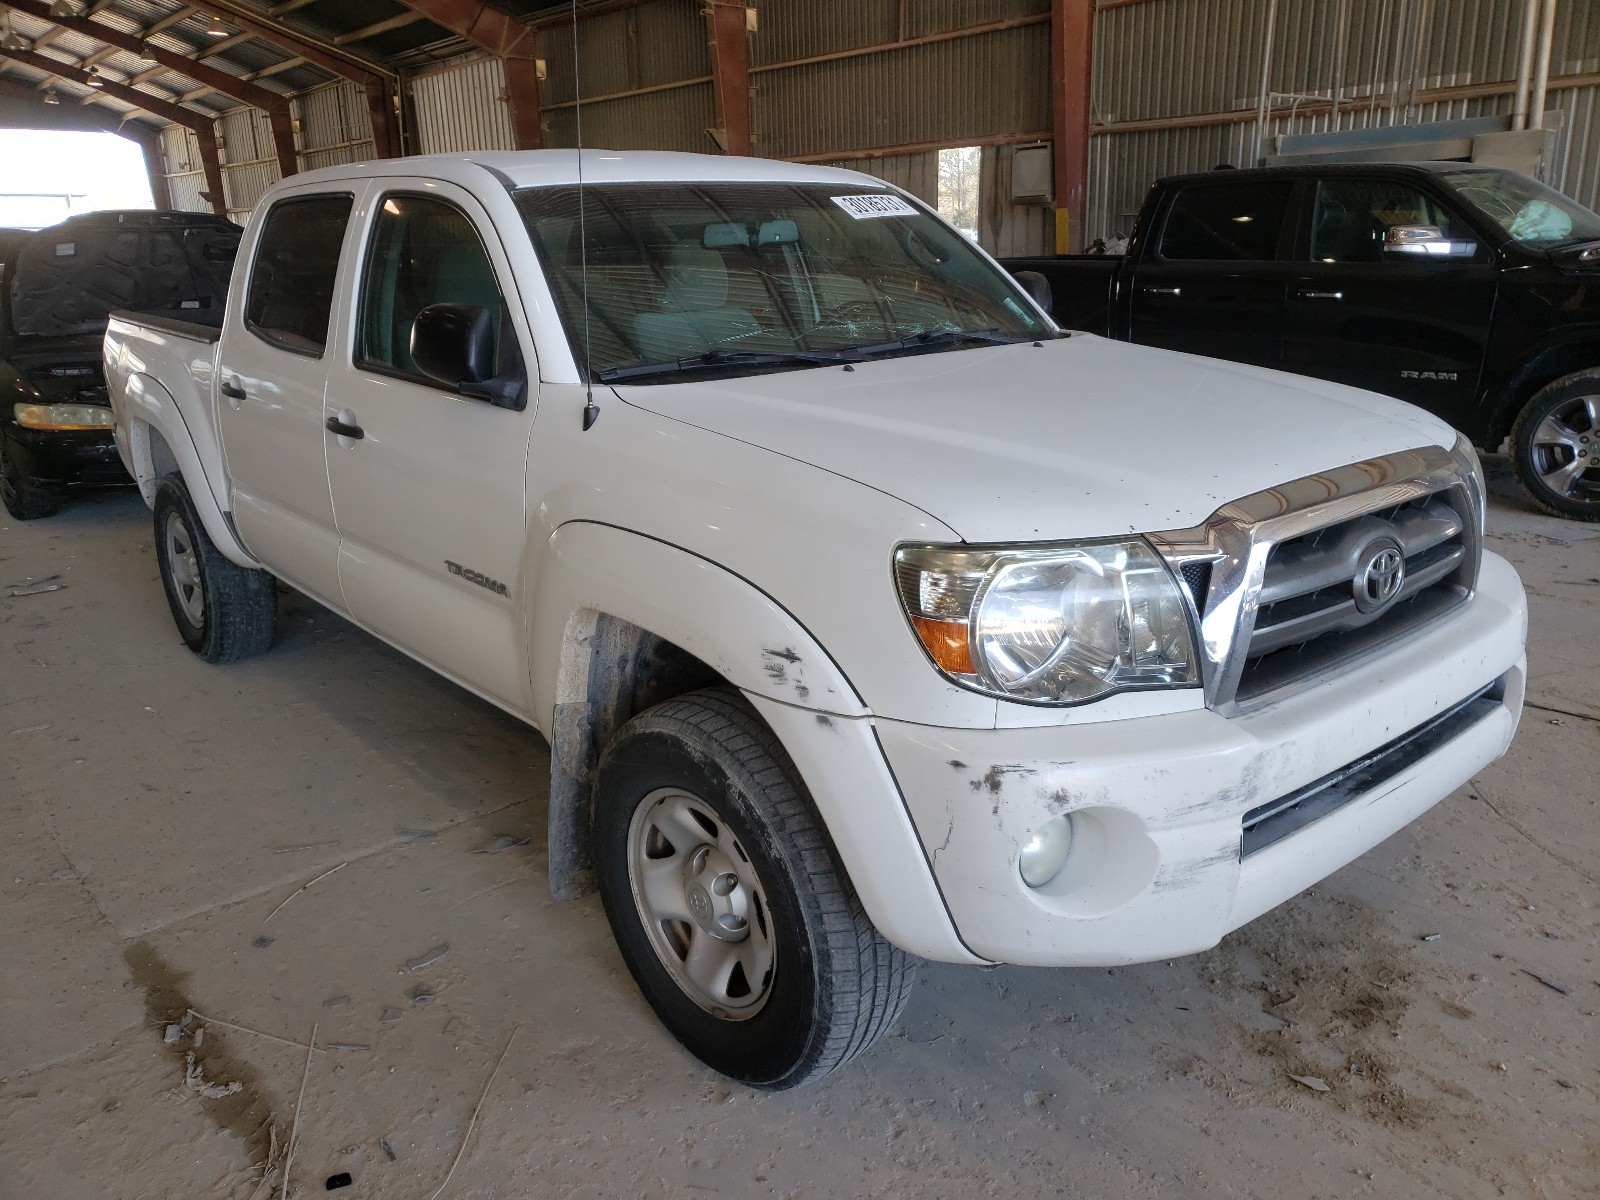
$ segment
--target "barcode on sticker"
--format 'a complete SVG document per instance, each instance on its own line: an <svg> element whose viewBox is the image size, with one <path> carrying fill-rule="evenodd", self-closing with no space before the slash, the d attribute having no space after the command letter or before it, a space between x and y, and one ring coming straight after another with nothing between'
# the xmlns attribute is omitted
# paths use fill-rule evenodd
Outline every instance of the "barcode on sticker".
<svg viewBox="0 0 1600 1200"><path fill-rule="evenodd" d="M917 216L919 211L898 196L889 194L857 194L831 197L833 202L856 219L876 218L898 216Z"/></svg>

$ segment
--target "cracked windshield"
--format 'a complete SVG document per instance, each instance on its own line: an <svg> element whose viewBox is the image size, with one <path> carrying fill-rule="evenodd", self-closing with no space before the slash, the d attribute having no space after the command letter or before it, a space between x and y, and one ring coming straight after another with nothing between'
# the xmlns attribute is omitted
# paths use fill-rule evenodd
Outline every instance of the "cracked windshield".
<svg viewBox="0 0 1600 1200"><path fill-rule="evenodd" d="M587 265L588 321L584 321L584 254L580 253L578 191L571 187L528 189L517 194L519 208L547 269L576 357L583 362L585 337L595 379L647 381L693 373L723 375L1039 338L1049 328L1006 279L975 251L968 240L894 192L846 182L834 185L732 184L610 184L585 187L583 223Z"/></svg>

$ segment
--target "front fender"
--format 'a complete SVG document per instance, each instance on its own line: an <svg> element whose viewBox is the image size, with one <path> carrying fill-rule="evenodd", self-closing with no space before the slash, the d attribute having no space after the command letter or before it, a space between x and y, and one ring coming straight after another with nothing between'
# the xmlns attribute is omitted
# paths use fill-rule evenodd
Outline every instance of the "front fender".
<svg viewBox="0 0 1600 1200"><path fill-rule="evenodd" d="M904 801L879 746L872 717L839 665L785 607L740 576L674 545L609 525L576 520L559 527L552 536L530 589L529 631L535 710L552 740L551 846L564 846L583 834L589 757L567 727L590 713L591 652L605 653L604 639L595 635L599 616L627 622L689 652L747 695L793 758L867 913L887 939L916 954L945 961L981 962L959 942ZM565 881L552 878L559 895Z"/></svg>
<svg viewBox="0 0 1600 1200"><path fill-rule="evenodd" d="M174 397L160 382L143 372L128 374L116 405L116 442L125 466L137 482L147 504L153 504L161 478L175 469L182 475L205 529L218 550L229 560L250 570L261 566L241 545L229 520L219 504L192 433Z"/></svg>

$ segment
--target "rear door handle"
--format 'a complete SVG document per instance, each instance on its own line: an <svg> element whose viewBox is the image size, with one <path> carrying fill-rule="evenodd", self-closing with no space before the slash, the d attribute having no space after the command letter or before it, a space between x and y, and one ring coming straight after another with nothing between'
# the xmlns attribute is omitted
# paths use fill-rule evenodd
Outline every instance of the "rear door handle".
<svg viewBox="0 0 1600 1200"><path fill-rule="evenodd" d="M1152 295L1163 295L1176 296L1181 295L1182 287L1167 287L1149 286L1142 289L1145 294Z"/></svg>
<svg viewBox="0 0 1600 1200"><path fill-rule="evenodd" d="M236 376L223 382L220 387L222 395L233 400L245 400L248 394Z"/></svg>
<svg viewBox="0 0 1600 1200"><path fill-rule="evenodd" d="M1302 290L1297 293L1300 298L1314 300L1322 300L1341 301L1343 297L1343 291L1332 291Z"/></svg>
<svg viewBox="0 0 1600 1200"><path fill-rule="evenodd" d="M327 430L341 437L357 440L364 439L364 431L360 426L342 421L339 416L329 416L324 423Z"/></svg>

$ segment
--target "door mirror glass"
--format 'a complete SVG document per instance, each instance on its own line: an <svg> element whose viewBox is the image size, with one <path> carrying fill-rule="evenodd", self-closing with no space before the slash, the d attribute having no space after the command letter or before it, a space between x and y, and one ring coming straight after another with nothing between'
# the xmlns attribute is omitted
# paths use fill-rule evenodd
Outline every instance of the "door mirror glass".
<svg viewBox="0 0 1600 1200"><path fill-rule="evenodd" d="M1396 225L1388 228L1384 243L1384 250L1387 255L1452 258L1471 258L1477 250L1477 242L1447 238L1439 226L1417 224L1413 225Z"/></svg>
<svg viewBox="0 0 1600 1200"><path fill-rule="evenodd" d="M453 389L459 389L464 385L481 384L493 377L495 360L495 330L489 311L484 307L458 303L436 303L423 308L415 317L410 336L410 355L417 368L428 377Z"/></svg>

